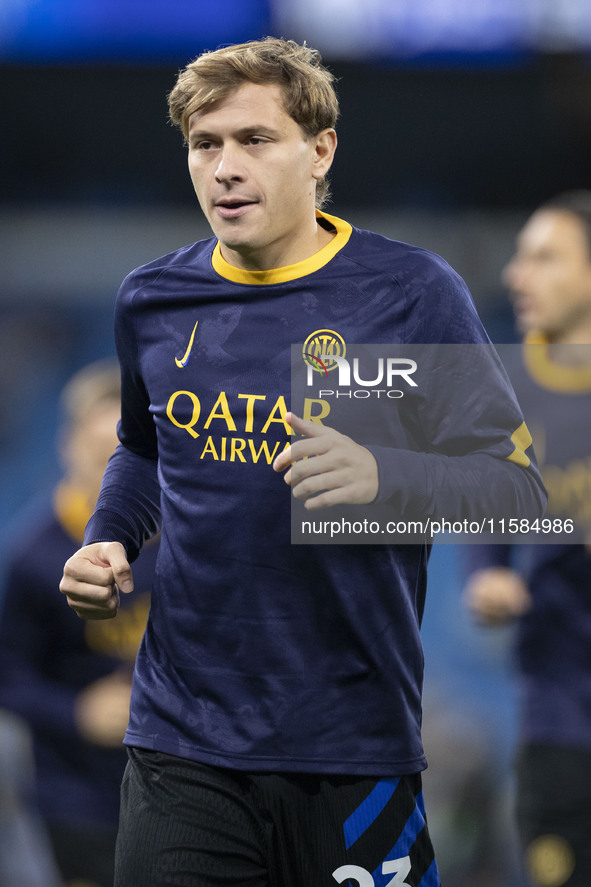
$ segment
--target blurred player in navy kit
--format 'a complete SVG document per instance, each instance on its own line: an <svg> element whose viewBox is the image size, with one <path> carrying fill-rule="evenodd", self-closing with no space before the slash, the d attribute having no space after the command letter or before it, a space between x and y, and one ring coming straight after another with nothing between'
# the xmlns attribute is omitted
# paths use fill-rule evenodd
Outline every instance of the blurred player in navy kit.
<svg viewBox="0 0 591 887"><path fill-rule="evenodd" d="M56 866L48 837L36 803L33 751L30 731L25 721L0 707L0 883L4 885L18 885L22 887L64 887Z"/></svg>
<svg viewBox="0 0 591 887"><path fill-rule="evenodd" d="M336 348L365 342L488 342L464 284L440 257L353 227L321 210L336 145L337 101L331 77L315 49L271 38L205 53L181 72L169 99L171 117L187 139L189 170L198 199L215 235L156 260L126 277L117 300L115 330L123 383L120 445L109 464L84 546L66 565L61 588L79 615L100 620L115 616L122 598L133 590L132 563L146 538L163 526L150 619L135 669L117 856L116 887L223 887L324 887L338 883L438 886L439 876L425 820L420 774L426 765L420 736L422 663L419 629L424 602L429 545L290 545L290 488L309 511L340 503L426 503L443 494L449 509L468 502L477 514L505 505L532 516L540 513L546 495L528 454L530 440L510 387L491 366L490 400L470 411L463 396L454 416L423 415L422 432L445 448L451 434L469 443L461 459L414 451L403 431L393 440L382 427L367 446L287 408L291 374L291 346L322 338Z"/></svg>
<svg viewBox="0 0 591 887"><path fill-rule="evenodd" d="M53 496L28 509L11 544L0 628L0 704L16 712L29 723L33 733L39 806L52 840L55 856L66 884L75 882L111 887L121 779L127 759L121 742L128 722L132 667L146 622L157 544L147 545L135 571L139 594L122 613L121 625L105 626L101 623L85 623L67 608L57 591L65 559L79 547L87 520L94 508L105 466L117 443L116 428L120 412L120 377L116 361L99 361L76 373L62 394L64 420L60 436L60 451L65 474Z"/></svg>
<svg viewBox="0 0 591 887"><path fill-rule="evenodd" d="M518 618L517 650L521 699L521 747L518 766L517 815L530 876L535 885L586 887L591 883L591 590L591 558L589 545L535 544L517 554L508 547L470 547L465 554L473 571L466 589L468 605L482 622L496 625ZM582 532L581 540L591 541L591 215L591 191L560 194L535 211L519 235L516 254L505 270L519 330L526 336L521 365L511 378L533 437L549 496L546 518L571 519Z"/></svg>

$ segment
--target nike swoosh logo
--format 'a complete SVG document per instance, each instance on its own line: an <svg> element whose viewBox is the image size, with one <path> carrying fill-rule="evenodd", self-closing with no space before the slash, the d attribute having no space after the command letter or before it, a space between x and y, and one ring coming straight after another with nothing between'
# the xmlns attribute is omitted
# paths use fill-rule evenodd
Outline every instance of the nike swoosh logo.
<svg viewBox="0 0 591 887"><path fill-rule="evenodd" d="M197 329L198 321L196 321L189 341L187 349L181 360L175 356L175 362L178 368L184 368L188 363L194 340L196 329Z"/></svg>

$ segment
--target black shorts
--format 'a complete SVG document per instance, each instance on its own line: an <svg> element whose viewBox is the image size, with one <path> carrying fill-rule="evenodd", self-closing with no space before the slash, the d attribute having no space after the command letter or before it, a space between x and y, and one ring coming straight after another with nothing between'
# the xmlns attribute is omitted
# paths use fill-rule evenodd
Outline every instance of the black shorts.
<svg viewBox="0 0 591 887"><path fill-rule="evenodd" d="M439 887L440 881L425 820L420 774L384 779L318 775L251 773L212 767L158 752L131 749L122 787L122 806L117 852L115 887L334 887L338 884L354 887Z"/></svg>
<svg viewBox="0 0 591 887"><path fill-rule="evenodd" d="M521 748L517 770L517 819L529 875L533 884L545 887L591 887L591 752L574 748L539 744L531 744Z"/></svg>

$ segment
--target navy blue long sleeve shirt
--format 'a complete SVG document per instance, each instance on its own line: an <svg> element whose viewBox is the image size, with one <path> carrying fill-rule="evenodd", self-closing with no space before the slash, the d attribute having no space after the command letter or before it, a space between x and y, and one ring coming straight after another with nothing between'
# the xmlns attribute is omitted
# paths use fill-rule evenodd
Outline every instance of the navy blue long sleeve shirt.
<svg viewBox="0 0 591 887"><path fill-rule="evenodd" d="M123 401L119 447L108 468L95 514L87 527L86 541L121 540L133 560L145 539L161 524L162 536L151 613L136 668L127 743L222 766L247 769L369 774L404 774L425 768L420 732L423 661L419 632L424 603L429 545L292 545L290 539L290 490L272 467L273 458L295 438L284 418L290 396L290 347L323 338L338 343L489 343L464 283L442 259L428 252L360 230L330 216L320 216L321 224L335 227L335 237L323 250L302 263L266 272L249 272L227 265L214 238L191 245L136 270L124 281L117 300L115 332L122 369ZM430 442L428 452L412 451L403 435L393 440L389 423L366 442L376 457L380 478L379 498L387 503L437 503L437 492L452 505L481 500L473 514L511 504L529 517L542 513L545 496L537 470L525 452L529 443L520 410L499 368L490 359L486 364L494 383L490 398L466 398L470 380L446 403L417 405L416 421ZM461 456L446 453L446 444L460 430Z"/></svg>

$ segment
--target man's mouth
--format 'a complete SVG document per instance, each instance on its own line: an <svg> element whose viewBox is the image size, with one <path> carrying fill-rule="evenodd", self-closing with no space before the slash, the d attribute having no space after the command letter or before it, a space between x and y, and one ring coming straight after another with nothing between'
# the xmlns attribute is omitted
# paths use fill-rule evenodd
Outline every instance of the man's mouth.
<svg viewBox="0 0 591 887"><path fill-rule="evenodd" d="M215 203L215 208L217 212L222 218L229 219L239 217L248 211L249 207L256 205L255 201L235 199L228 199L226 200L220 200Z"/></svg>
<svg viewBox="0 0 591 887"><path fill-rule="evenodd" d="M531 303L526 299L521 298L514 300L513 306L515 313L519 315L523 314L531 310Z"/></svg>

